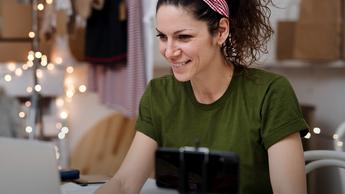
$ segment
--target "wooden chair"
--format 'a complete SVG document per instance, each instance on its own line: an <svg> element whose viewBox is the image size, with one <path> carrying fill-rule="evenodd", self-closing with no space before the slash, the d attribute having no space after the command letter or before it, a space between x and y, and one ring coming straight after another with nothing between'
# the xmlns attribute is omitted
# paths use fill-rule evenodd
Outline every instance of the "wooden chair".
<svg viewBox="0 0 345 194"><path fill-rule="evenodd" d="M135 118L129 118L120 113L114 113L100 121L82 137L71 155L70 166L71 168L80 169L81 174L94 175L100 175L113 176L120 166L130 146L135 134Z"/></svg>

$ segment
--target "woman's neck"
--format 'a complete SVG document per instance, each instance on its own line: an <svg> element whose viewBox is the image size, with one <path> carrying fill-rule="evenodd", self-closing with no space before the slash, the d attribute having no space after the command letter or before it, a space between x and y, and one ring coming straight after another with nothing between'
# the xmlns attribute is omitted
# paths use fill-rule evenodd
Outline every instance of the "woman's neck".
<svg viewBox="0 0 345 194"><path fill-rule="evenodd" d="M234 70L234 65L232 64L227 64L223 63L219 69L219 67L209 70L206 76L206 73L201 76L191 80L191 84L193 89L194 94L198 102L204 104L210 104L216 101L223 96L223 95L229 86L231 81Z"/></svg>

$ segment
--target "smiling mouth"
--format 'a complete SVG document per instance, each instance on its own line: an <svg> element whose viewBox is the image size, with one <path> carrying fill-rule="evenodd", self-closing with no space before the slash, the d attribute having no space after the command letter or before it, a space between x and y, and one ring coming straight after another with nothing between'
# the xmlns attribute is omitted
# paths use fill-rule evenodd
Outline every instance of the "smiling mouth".
<svg viewBox="0 0 345 194"><path fill-rule="evenodd" d="M190 62L192 61L190 60L185 61L187 62L179 63L174 63L173 62L172 67L177 68L181 67L189 63Z"/></svg>

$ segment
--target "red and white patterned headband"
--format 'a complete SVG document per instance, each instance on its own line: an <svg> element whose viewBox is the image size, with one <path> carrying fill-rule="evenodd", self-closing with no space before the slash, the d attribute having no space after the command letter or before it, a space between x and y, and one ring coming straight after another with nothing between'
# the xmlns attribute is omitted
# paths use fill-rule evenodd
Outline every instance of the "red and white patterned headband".
<svg viewBox="0 0 345 194"><path fill-rule="evenodd" d="M227 0L202 0L207 4L208 4L209 7L216 12L228 18L229 18L229 10L228 5L226 1Z"/></svg>

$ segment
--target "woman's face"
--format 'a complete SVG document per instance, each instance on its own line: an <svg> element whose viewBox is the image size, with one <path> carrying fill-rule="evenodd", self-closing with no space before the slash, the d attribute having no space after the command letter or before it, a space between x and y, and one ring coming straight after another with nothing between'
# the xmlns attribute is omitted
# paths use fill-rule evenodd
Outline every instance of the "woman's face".
<svg viewBox="0 0 345 194"><path fill-rule="evenodd" d="M219 56L220 48L217 43L217 38L209 33L206 22L196 20L193 16L184 9L170 5L162 5L158 10L156 16L156 25L159 41L159 48L160 52L167 60L170 63L173 73L177 80L182 81L187 81L197 77L201 78L202 73L207 71L211 68L216 56Z"/></svg>

